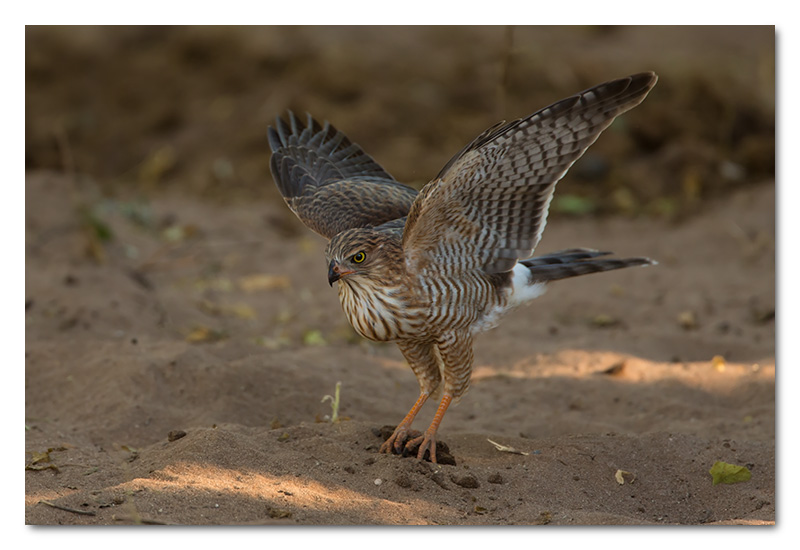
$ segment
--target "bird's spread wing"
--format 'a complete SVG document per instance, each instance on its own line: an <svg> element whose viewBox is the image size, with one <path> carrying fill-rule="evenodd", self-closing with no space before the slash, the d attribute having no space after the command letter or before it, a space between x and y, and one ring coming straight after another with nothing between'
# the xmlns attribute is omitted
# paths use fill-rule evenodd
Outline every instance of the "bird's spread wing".
<svg viewBox="0 0 800 550"><path fill-rule="evenodd" d="M280 118L276 119L276 127L267 129L272 153L270 167L275 181L289 207L306 226L324 237L331 238L343 230L356 227L377 226L407 215L418 191L398 182L358 146L326 121L322 126L309 115L305 125L290 111L287 122Z"/></svg>
<svg viewBox="0 0 800 550"><path fill-rule="evenodd" d="M403 236L403 244L407 260L420 270L435 263L438 270L446 272L481 269L490 274L511 270L518 260L530 257L539 241L546 222L547 213L556 183L617 116L638 105L657 81L656 74L648 72L601 84L543 109L526 118L490 128L457 154L419 194L409 213Z"/></svg>

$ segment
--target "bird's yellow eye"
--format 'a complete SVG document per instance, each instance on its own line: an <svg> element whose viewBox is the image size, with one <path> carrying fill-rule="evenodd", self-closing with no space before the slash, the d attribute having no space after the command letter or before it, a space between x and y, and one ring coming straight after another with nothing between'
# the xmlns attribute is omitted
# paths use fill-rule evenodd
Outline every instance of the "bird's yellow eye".
<svg viewBox="0 0 800 550"><path fill-rule="evenodd" d="M366 257L365 253L363 251L357 253L352 257L352 261L355 263L361 263L365 261Z"/></svg>

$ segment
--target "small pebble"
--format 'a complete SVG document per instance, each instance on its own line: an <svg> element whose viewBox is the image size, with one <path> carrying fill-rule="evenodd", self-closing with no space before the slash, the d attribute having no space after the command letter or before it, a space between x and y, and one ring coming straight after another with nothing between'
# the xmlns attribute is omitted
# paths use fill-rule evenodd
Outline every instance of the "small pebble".
<svg viewBox="0 0 800 550"><path fill-rule="evenodd" d="M502 476L498 473L493 473L495 474L490 475L487 479L488 482L494 484L502 484L505 482Z"/></svg>
<svg viewBox="0 0 800 550"><path fill-rule="evenodd" d="M451 481L457 485L466 488L478 488L480 485L477 479L472 475L465 475L465 476L458 478L455 476L451 476Z"/></svg>
<svg viewBox="0 0 800 550"><path fill-rule="evenodd" d="M395 479L395 483L399 486L403 488L410 488L412 484L408 476L402 474Z"/></svg>
<svg viewBox="0 0 800 550"><path fill-rule="evenodd" d="M168 433L168 441L172 442L182 438L186 436L187 434L185 431L181 430L173 430Z"/></svg>

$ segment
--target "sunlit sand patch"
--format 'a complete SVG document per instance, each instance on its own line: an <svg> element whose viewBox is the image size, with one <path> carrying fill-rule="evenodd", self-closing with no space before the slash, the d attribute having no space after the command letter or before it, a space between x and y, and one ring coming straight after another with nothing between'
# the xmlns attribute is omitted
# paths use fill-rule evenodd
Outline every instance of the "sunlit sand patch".
<svg viewBox="0 0 800 550"><path fill-rule="evenodd" d="M511 365L476 365L473 371L473 381L499 377L526 379L557 377L564 378L584 378L588 376L606 374L621 382L629 383L673 380L686 383L699 388L721 392L731 389L747 381L774 382L775 372L774 358L752 363L724 362L724 368L720 368L719 359L711 357L706 361L683 362L677 363L653 361L629 355L606 351L565 350L555 354L544 356L540 355L528 357Z"/></svg>
<svg viewBox="0 0 800 550"><path fill-rule="evenodd" d="M368 516L371 522L382 523L429 524L425 517L441 516L441 509L421 499L410 499L404 503L393 502L382 498L371 497L347 488L326 485L309 479L292 476L275 476L259 473L224 468L217 466L181 462L153 472L153 478L138 478L115 487L127 491L136 491L144 488L165 493L182 491L195 492L211 491L230 495L270 501L280 507L296 512L304 509L335 510L345 515L348 511Z"/></svg>

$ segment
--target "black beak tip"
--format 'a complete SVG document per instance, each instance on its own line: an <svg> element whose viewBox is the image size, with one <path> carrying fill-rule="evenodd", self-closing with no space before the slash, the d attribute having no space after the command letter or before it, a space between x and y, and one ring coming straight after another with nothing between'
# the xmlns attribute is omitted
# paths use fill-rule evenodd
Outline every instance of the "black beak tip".
<svg viewBox="0 0 800 550"><path fill-rule="evenodd" d="M339 280L341 276L336 269L337 266L334 260L329 264L328 277L329 284L332 288L333 283Z"/></svg>

